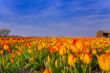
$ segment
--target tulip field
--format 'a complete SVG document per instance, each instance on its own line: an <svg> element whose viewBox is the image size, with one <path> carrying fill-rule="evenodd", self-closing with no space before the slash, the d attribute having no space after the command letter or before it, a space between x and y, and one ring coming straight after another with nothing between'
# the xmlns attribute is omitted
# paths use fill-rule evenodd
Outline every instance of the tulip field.
<svg viewBox="0 0 110 73"><path fill-rule="evenodd" d="M0 73L110 73L110 38L88 38L70 37L32 37L34 38L24 37L18 38L12 37L14 38L0 38Z"/></svg>

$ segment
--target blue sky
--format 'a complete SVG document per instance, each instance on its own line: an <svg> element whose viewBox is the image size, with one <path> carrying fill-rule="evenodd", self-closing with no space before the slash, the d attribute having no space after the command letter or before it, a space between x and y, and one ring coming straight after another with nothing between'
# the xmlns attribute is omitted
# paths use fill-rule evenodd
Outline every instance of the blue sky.
<svg viewBox="0 0 110 73"><path fill-rule="evenodd" d="M11 35L16 35L33 36L95 36L97 30L110 30L110 0L0 0L0 28L6 27L7 28L11 29Z"/></svg>

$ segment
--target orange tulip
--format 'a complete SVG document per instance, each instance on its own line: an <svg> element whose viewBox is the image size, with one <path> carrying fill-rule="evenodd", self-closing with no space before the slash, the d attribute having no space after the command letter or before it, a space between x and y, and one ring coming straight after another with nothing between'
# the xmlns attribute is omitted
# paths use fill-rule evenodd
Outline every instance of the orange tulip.
<svg viewBox="0 0 110 73"><path fill-rule="evenodd" d="M4 52L3 50L2 50L0 50L0 54L2 54L3 56Z"/></svg>
<svg viewBox="0 0 110 73"><path fill-rule="evenodd" d="M53 46L55 47L50 47L49 50L50 53L55 53L57 48L58 47Z"/></svg>
<svg viewBox="0 0 110 73"><path fill-rule="evenodd" d="M86 40L85 42L84 40L83 45L83 52L89 53L89 46Z"/></svg>
<svg viewBox="0 0 110 73"><path fill-rule="evenodd" d="M3 48L4 50L8 50L9 48L9 44L3 44Z"/></svg>
<svg viewBox="0 0 110 73"><path fill-rule="evenodd" d="M74 44L75 48L76 51L75 52L79 54L80 53L82 52L83 48L83 43L82 42L77 40L77 42L76 40Z"/></svg>
<svg viewBox="0 0 110 73"><path fill-rule="evenodd" d="M92 55L91 57L90 53L82 53L80 57L80 60L84 62L82 63L89 64L92 60Z"/></svg>
<svg viewBox="0 0 110 73"><path fill-rule="evenodd" d="M77 41L77 39L73 39L72 44L75 45Z"/></svg>
<svg viewBox="0 0 110 73"><path fill-rule="evenodd" d="M45 73L51 73L53 72L49 69L47 68L42 72Z"/></svg>
<svg viewBox="0 0 110 73"><path fill-rule="evenodd" d="M98 60L100 68L105 71L110 71L110 55L108 54L102 54L99 56L97 55Z"/></svg>
<svg viewBox="0 0 110 73"><path fill-rule="evenodd" d="M71 55L68 55L68 64L69 66L73 66L76 61L76 59L74 55L73 54L69 54Z"/></svg>
<svg viewBox="0 0 110 73"><path fill-rule="evenodd" d="M8 52L9 53L13 52L12 51L9 47Z"/></svg>

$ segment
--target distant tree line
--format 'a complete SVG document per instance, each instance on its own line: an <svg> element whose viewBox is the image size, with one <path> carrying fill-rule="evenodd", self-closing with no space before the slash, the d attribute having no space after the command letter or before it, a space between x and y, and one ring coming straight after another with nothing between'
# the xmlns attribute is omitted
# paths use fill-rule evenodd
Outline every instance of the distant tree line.
<svg viewBox="0 0 110 73"><path fill-rule="evenodd" d="M0 31L0 36L9 36L9 33L12 31L10 29L6 28L1 28Z"/></svg>

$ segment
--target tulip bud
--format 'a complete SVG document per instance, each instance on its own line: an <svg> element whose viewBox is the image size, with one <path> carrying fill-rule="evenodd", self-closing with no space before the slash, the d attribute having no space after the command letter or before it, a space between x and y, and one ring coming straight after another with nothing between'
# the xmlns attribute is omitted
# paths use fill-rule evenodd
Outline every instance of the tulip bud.
<svg viewBox="0 0 110 73"><path fill-rule="evenodd" d="M58 60L55 60L55 65L57 69L58 67Z"/></svg>

